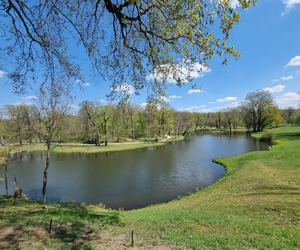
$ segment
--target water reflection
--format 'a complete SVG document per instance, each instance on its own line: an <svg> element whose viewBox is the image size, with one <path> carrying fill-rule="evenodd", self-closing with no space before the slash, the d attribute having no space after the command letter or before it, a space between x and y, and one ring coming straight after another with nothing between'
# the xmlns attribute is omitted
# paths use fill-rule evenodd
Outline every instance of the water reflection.
<svg viewBox="0 0 300 250"><path fill-rule="evenodd" d="M211 158L235 155L245 152L264 149L268 146L246 135L205 135L192 136L187 142L173 143L167 146L142 149L132 151L116 152L105 154L53 154L49 171L47 201L73 201L97 204L102 203L108 207L130 209L167 201L204 187L214 182L224 174L224 168L212 162ZM39 200L42 186L42 174L45 163L44 153L37 152L23 155L11 163L8 169L9 191L12 192L12 179L15 173L18 180L26 195ZM4 193L4 183L0 181L0 193ZM0 179L3 179L4 172L0 169Z"/></svg>

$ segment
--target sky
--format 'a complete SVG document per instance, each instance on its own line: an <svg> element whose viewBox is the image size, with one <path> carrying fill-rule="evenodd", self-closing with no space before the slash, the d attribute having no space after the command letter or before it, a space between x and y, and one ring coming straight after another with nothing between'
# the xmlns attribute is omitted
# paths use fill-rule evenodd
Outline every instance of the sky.
<svg viewBox="0 0 300 250"><path fill-rule="evenodd" d="M248 93L260 89L264 89L271 92L277 105L282 108L291 107L299 107L300 96L300 0L258 0L257 6L241 12L241 22L236 24L231 34L230 43L234 45L242 56L238 60L231 58L227 66L221 65L221 59L216 56L209 63L209 69L195 63L193 72L194 80L182 87L177 87L172 84L172 79L168 79L171 83L166 96L162 98L177 110L199 112L212 112L238 106ZM78 104L86 99L99 103L107 103L106 96L110 90L110 84L92 74L88 68L87 57L79 56L86 78L86 82L80 82L82 88L75 87L73 92L74 98L72 106L74 110L78 109ZM29 104L34 102L36 98L36 93L34 89L28 91L27 95L23 96L14 95L11 87L7 82L4 72L0 72L0 106L7 104L25 103ZM145 104L147 97L146 91L141 92L140 96L136 96L129 83L119 89L128 91L134 104L140 106ZM200 85L202 89L191 89L194 84ZM195 70L202 67L203 72L199 73ZM236 0L231 0L234 5Z"/></svg>

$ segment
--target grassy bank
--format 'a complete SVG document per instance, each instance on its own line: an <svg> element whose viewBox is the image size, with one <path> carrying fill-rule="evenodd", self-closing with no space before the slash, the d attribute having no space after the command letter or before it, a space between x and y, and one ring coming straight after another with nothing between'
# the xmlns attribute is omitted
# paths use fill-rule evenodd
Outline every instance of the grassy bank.
<svg viewBox="0 0 300 250"><path fill-rule="evenodd" d="M163 249L300 249L300 127L283 127L271 130L276 144L270 151L252 152L238 156L216 160L226 166L227 172L221 180L206 189L177 200L168 203L130 211L114 211L95 206L81 206L74 204L50 204L44 205L29 201L16 201L4 197L0 197L0 248L16 247L27 248L85 248L104 248L121 249L130 244L130 232L134 230L135 247L140 248L146 248L159 247ZM47 230L50 218L54 220L51 234Z"/></svg>
<svg viewBox="0 0 300 250"><path fill-rule="evenodd" d="M106 146L102 146L98 147L94 145L88 144L72 143L68 143L60 144L55 147L53 151L56 153L100 153L120 151L137 149L142 148L160 146L164 145L170 142L184 140L184 136L179 136L177 137L172 137L168 139L161 139L156 142L154 140L148 141L141 140L137 140L134 142L110 143ZM16 153L24 151L41 151L46 150L46 146L43 144L34 144L30 145L26 144L24 145L9 145L0 147L0 165L4 165L8 152Z"/></svg>

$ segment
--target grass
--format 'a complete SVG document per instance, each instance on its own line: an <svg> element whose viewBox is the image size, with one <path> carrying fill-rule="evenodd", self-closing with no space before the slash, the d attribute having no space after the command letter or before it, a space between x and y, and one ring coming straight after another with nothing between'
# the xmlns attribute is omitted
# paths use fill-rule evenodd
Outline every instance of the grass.
<svg viewBox="0 0 300 250"><path fill-rule="evenodd" d="M138 140L134 142L110 143L106 146L102 146L98 147L93 145L88 144L72 143L64 143L60 144L54 148L54 153L99 153L120 151L137 149L142 148L159 146L163 146L167 143L177 141L184 140L184 136L180 136L176 137L172 137L168 139L161 139L156 142L154 140L150 141ZM22 145L9 145L0 147L0 166L5 164L6 159L8 152L15 153L25 151L41 151L46 150L46 146L43 144L33 144L31 145L27 144Z"/></svg>
<svg viewBox="0 0 300 250"><path fill-rule="evenodd" d="M251 152L235 157L215 159L226 166L227 172L221 180L207 188L171 202L130 211L117 211L109 210L96 206L82 206L74 204L41 204L36 202L0 197L0 248L35 248L94 249L121 249L130 244L130 232L134 229L135 247L145 249L155 247L165 249L300 249L300 127L282 127L270 130L276 143L269 151ZM54 219L51 235L47 230L50 218Z"/></svg>
<svg viewBox="0 0 300 250"><path fill-rule="evenodd" d="M226 134L230 133L230 132L229 128L223 129L219 129L215 127L205 127L207 128L202 127L202 128L197 129L197 132L208 132L214 134ZM232 128L232 133L245 133L249 131L249 130L244 127L239 127L237 128Z"/></svg>

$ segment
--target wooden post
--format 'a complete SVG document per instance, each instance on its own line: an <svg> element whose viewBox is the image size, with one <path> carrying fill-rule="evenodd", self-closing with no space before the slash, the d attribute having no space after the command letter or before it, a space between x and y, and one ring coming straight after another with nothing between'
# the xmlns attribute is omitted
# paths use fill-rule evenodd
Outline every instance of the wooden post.
<svg viewBox="0 0 300 250"><path fill-rule="evenodd" d="M52 219L50 219L48 232L50 233L48 234L51 234L52 226Z"/></svg>
<svg viewBox="0 0 300 250"><path fill-rule="evenodd" d="M6 196L8 196L8 186L7 173L7 165L5 165L5 170L4 168L5 172L5 184Z"/></svg>
<svg viewBox="0 0 300 250"><path fill-rule="evenodd" d="M134 245L134 232L132 229L131 234L131 247L135 246Z"/></svg>

